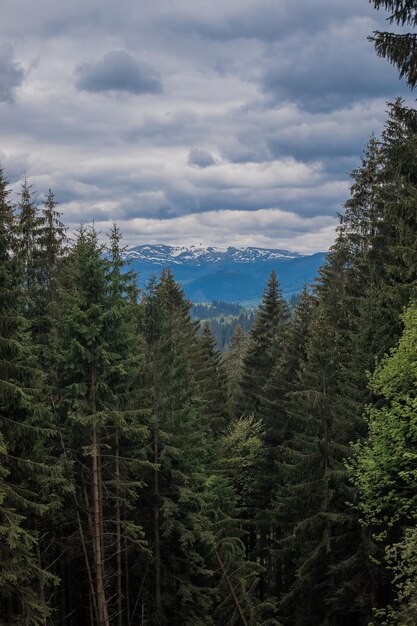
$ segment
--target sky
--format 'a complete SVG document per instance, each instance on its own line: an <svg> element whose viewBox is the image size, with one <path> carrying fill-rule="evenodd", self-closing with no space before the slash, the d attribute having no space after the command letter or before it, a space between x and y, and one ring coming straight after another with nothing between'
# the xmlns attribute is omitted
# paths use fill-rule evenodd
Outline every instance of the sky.
<svg viewBox="0 0 417 626"><path fill-rule="evenodd" d="M410 93L393 68L377 56L367 36L386 27L386 13L375 11L367 0L116 0L36 0L2 0L0 31L0 162L16 194L26 174L40 200L51 187L69 228L94 220L99 231L105 234L116 219L128 244L154 243L285 248L308 254L329 249L350 185L349 171L358 166L363 149L371 133L379 134L386 118L387 102Z"/></svg>

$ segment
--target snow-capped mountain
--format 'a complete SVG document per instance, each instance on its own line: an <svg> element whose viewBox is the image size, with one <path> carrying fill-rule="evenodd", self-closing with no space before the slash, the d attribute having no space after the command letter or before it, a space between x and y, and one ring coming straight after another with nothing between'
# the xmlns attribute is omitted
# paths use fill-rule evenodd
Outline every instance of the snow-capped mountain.
<svg viewBox="0 0 417 626"><path fill-rule="evenodd" d="M171 246L160 244L146 244L132 247L126 251L126 257L135 260L164 265L180 265L189 264L199 266L207 263L212 264L218 264L227 262L244 263L254 263L258 261L268 261L280 259L291 259L300 257L299 253L276 249L267 249L252 247L238 248L232 247L224 248L200 245L182 246Z"/></svg>
<svg viewBox="0 0 417 626"><path fill-rule="evenodd" d="M308 256L279 249L266 249L253 247L239 248L232 247L222 248L201 245L185 246L171 246L160 244L144 244L129 248L125 253L125 257L139 274L139 285L144 288L150 275L159 275L163 267L171 267L177 281L181 283L188 298L193 302L204 302L216 300L255 304L260 301L264 287L272 270L276 270L284 295L288 296L301 290L305 282L312 283L317 274L318 267L323 263L326 254L320 253Z"/></svg>

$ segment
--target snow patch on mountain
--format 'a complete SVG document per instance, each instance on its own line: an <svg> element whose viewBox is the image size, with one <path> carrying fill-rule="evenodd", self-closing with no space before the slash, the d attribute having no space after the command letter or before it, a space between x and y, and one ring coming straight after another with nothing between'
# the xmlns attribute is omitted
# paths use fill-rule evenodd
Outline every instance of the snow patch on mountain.
<svg viewBox="0 0 417 626"><path fill-rule="evenodd" d="M125 253L125 259L138 260L159 265L191 265L214 264L227 262L242 263L255 263L260 261L285 260L295 259L301 257L299 253L278 249L270 249L251 247L230 247L224 248L212 246L197 245L185 246L170 246L162 244L143 244L128 249Z"/></svg>

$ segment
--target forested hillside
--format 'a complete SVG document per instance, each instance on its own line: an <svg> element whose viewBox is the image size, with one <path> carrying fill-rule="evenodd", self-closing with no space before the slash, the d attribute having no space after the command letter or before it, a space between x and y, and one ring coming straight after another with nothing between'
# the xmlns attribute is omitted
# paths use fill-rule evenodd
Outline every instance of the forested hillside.
<svg viewBox="0 0 417 626"><path fill-rule="evenodd" d="M272 272L250 333L237 326L227 352L221 357L209 328L192 319L191 306L169 270L150 280L144 293L138 294L136 273L125 269L121 234L115 224L103 246L94 228L82 226L70 244L51 190L37 207L29 181L24 181L17 206L13 206L5 173L0 173L0 619L2 626L92 625L103 626L258 626L297 626L412 625L417 623L417 562L416 501L417 470L417 112L398 100L391 104L382 137L371 137L358 168L352 172L352 186L333 246L313 288L306 287L293 311L284 300L276 273ZM375 40L378 52L397 64L413 86L416 81L414 38L379 33ZM395 10L394 22L415 25L415 3L373 2Z"/></svg>
<svg viewBox="0 0 417 626"><path fill-rule="evenodd" d="M217 348L222 352L228 349L230 343L235 333L239 332L238 327L247 334L251 328L256 318L256 309L244 307L235 303L219 301L214 301L210 303L194 304L191 309L191 314L193 318L201 321L207 324L211 333L216 341Z"/></svg>

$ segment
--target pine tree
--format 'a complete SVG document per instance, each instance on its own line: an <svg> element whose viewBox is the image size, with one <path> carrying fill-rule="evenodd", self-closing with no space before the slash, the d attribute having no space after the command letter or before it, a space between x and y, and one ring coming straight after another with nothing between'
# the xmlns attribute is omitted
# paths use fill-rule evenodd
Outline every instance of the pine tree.
<svg viewBox="0 0 417 626"><path fill-rule="evenodd" d="M29 306L34 295L36 279L36 273L35 260L37 245L37 239L39 223L39 219L36 202L33 197L32 188L25 176L19 196L17 223L17 254L21 263L24 273L24 283L29 295ZM31 314L29 310L29 318Z"/></svg>
<svg viewBox="0 0 417 626"><path fill-rule="evenodd" d="M151 515L142 522L152 547L153 557L148 567L150 573L146 606L151 624L162 626L166 624L212 625L212 604L214 591L211 585L212 570L208 566L212 537L207 532L205 518L201 515L204 505L204 491L205 467L210 457L210 449L205 428L199 414L200 400L194 372L198 351L197 327L189 316L190 304L184 300L183 292L176 284L170 271L164 271L158 284L150 283L143 305L143 317L148 348L148 363L150 395L152 442L152 454L149 460L154 463L154 468L147 480L149 487L145 496L145 507Z"/></svg>
<svg viewBox="0 0 417 626"><path fill-rule="evenodd" d="M289 393L285 411L291 421L291 431L281 450L281 461L279 465L281 485L278 492L274 515L284 536L278 541L278 554L283 554L289 576L284 584L278 613L284 623L311 624L362 624L370 615L370 593L366 591L365 579L372 578L367 560L366 543L362 537L357 517L345 503L354 497L343 464L344 458L350 454L350 442L363 435L365 428L361 415L363 397L356 385L358 380L357 369L363 364L352 361L352 342L354 337L356 306L354 291L356 284L356 268L345 239L340 235L321 273L321 283L317 288L317 304L312 321L296 388Z"/></svg>
<svg viewBox="0 0 417 626"><path fill-rule="evenodd" d="M42 352L49 343L49 335L52 329L52 322L56 314L57 285L58 285L60 272L63 266L67 251L66 247L67 241L66 228L61 220L61 214L56 210L57 204L54 198L54 194L49 190L36 225L36 246L33 261L35 276L33 299L32 332L35 342L39 344Z"/></svg>
<svg viewBox="0 0 417 626"><path fill-rule="evenodd" d="M110 526L114 523L116 542L113 559L117 593L113 603L118 626L129 623L130 601L129 583L130 573L139 557L149 552L141 526L138 520L137 503L144 485L141 477L147 464L143 448L148 432L147 424L149 412L146 407L146 392L140 384L143 373L145 357L145 347L143 339L138 333L137 276L133 270L127 268L124 259L124 249L121 245L121 232L115 223L109 235L109 293L108 314L112 330L110 340L113 357L106 373L106 381L113 394L107 430L106 457L110 466L114 463L114 470L108 467L103 484L107 492L108 502L104 512Z"/></svg>
<svg viewBox="0 0 417 626"><path fill-rule="evenodd" d="M206 426L208 433L217 437L226 430L228 420L226 414L226 376L223 366L220 353L216 348L216 342L210 330L209 326L206 322L203 326L201 333L198 337L200 367L195 371L199 389L199 395L201 399L200 415Z"/></svg>
<svg viewBox="0 0 417 626"><path fill-rule="evenodd" d="M244 333L239 323L235 329L228 347L228 351L224 354L223 359L227 377L227 405L228 413L231 417L235 416L237 407L236 406L239 396L240 389L239 385L243 372L243 363L247 342L247 337Z"/></svg>
<svg viewBox="0 0 417 626"><path fill-rule="evenodd" d="M134 576L137 561L147 549L136 509L143 485L144 466L148 467L143 449L146 435L146 403L140 381L144 364L144 350L137 329L138 325L136 276L130 271L125 272L119 230L115 225L110 235L110 248L107 252L99 245L95 230L81 229L75 246L67 259L65 279L59 290L60 314L56 327L56 371L58 406L62 422L62 451L71 465L74 493L67 521L70 532L61 539L66 549L64 565L71 572L83 571L79 592L81 600L76 608L70 604L69 609L82 621L90 613L94 622L103 626L110 623L129 624L131 617L130 576ZM64 580L63 596L71 602L72 581Z"/></svg>
<svg viewBox="0 0 417 626"><path fill-rule="evenodd" d="M291 395L299 390L301 373L307 356L307 346L310 338L312 317L316 301L305 286L291 321L288 327L282 352L274 368L262 395L259 411L259 416L262 427L262 453L258 467L258 489L261 494L256 523L263 540L261 548L262 558L266 571L262 579L263 593L268 597L279 596L285 590L286 582L290 577L288 570L291 566L291 558L282 551L277 550L277 542L288 533L288 521L281 515L280 506L276 512L275 507L281 495L280 489L285 491L287 483L291 479L287 474L282 452L286 444L293 436L293 424L291 416L287 412L287 407L291 400Z"/></svg>
<svg viewBox="0 0 417 626"><path fill-rule="evenodd" d="M238 412L248 414L256 412L259 405L259 397L281 352L285 327L288 321L289 313L287 305L283 298L275 271L272 272L266 287L256 320L250 332L248 344L243 364L243 373L241 383L241 397L238 406Z"/></svg>
<svg viewBox="0 0 417 626"><path fill-rule="evenodd" d="M108 265L97 242L96 232L82 230L70 259L70 289L61 292L61 316L57 339L60 357L57 364L61 412L66 424L65 448L73 450L77 459L75 479L78 490L84 483L86 491L85 501L90 517L88 536L92 538L92 563L86 562L90 587L90 603L94 606L95 618L99 626L109 626L109 614L108 599L106 595L105 548L103 509L104 502L102 464L103 445L106 434L107 417L105 409L111 393L103 379L105 367L112 357L109 347L108 326L106 322L107 287L106 272ZM77 502L84 502L84 495L80 494Z"/></svg>
<svg viewBox="0 0 417 626"><path fill-rule="evenodd" d="M8 197L7 181L0 169L0 387L1 391L0 412L0 432L1 450L0 473L0 533L1 537L0 580L0 612L5 623L39 626L46 624L49 613L45 595L45 585L53 582L53 577L43 569L38 545L37 524L47 515L59 509L60 499L55 491L60 488L60 468L51 464L46 446L53 430L48 427L47 415L39 400L39 391L42 380L41 373L37 368L27 323L24 316L27 306L23 285L27 277L16 253L16 231L13 213Z"/></svg>

